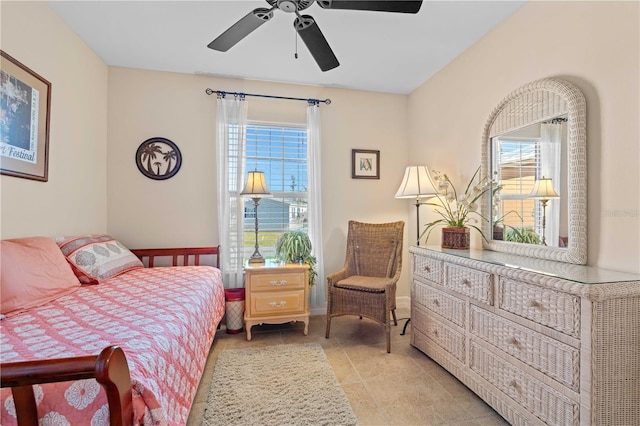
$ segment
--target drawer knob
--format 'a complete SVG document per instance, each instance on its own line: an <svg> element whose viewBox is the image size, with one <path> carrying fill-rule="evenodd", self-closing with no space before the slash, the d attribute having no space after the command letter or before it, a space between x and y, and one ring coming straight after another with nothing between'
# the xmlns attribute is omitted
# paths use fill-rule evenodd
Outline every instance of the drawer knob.
<svg viewBox="0 0 640 426"><path fill-rule="evenodd" d="M424 267L424 271L429 272L431 272L431 267L427 265L427 266Z"/></svg>
<svg viewBox="0 0 640 426"><path fill-rule="evenodd" d="M433 331L433 335L437 337L439 336L438 331L439 330L435 329Z"/></svg>
<svg viewBox="0 0 640 426"><path fill-rule="evenodd" d="M513 388L518 392L520 393L521 391L521 389L519 385L515 379L509 382L509 386Z"/></svg>
<svg viewBox="0 0 640 426"><path fill-rule="evenodd" d="M541 309L542 307L542 306L539 302L535 300L531 300L529 304L529 306L534 308Z"/></svg>
<svg viewBox="0 0 640 426"><path fill-rule="evenodd" d="M471 281L465 278L463 281L462 281L465 286L470 287L471 287L472 284Z"/></svg>
<svg viewBox="0 0 640 426"><path fill-rule="evenodd" d="M286 305L286 301L282 301L278 302L272 301L274 302L270 302L270 306L278 308L283 307Z"/></svg>
<svg viewBox="0 0 640 426"><path fill-rule="evenodd" d="M521 349L522 347L521 343L519 342L517 338L513 337L512 337L507 341L511 344L514 345L517 349Z"/></svg>
<svg viewBox="0 0 640 426"><path fill-rule="evenodd" d="M273 286L282 286L286 285L287 281L286 280L282 280L278 281L279 280L273 280L269 283Z"/></svg>
<svg viewBox="0 0 640 426"><path fill-rule="evenodd" d="M434 299L433 302L434 305L438 307L440 307L440 303L438 299Z"/></svg>

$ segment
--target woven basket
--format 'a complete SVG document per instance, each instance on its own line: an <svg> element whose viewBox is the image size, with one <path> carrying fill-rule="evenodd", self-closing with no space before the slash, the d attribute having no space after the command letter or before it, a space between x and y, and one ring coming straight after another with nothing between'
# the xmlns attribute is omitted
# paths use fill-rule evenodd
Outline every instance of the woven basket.
<svg viewBox="0 0 640 426"><path fill-rule="evenodd" d="M446 227L442 229L442 248L453 249L469 249L470 245L470 235L468 227Z"/></svg>

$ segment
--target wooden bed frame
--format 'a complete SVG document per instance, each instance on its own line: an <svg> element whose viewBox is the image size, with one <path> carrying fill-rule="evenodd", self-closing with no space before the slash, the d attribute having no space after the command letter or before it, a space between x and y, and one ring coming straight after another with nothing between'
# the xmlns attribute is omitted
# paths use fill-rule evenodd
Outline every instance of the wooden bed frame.
<svg viewBox="0 0 640 426"><path fill-rule="evenodd" d="M213 246L211 247L185 248L167 248L145 249L135 249L129 250L142 261L146 258L148 259L148 267L154 267L154 261L155 257L172 257L172 266L185 266L189 265L190 256L194 256L194 261L192 265L199 266L200 262L200 256L205 255L216 255L216 267L220 269L220 246ZM182 264L178 263L179 257L182 257Z"/></svg>
<svg viewBox="0 0 640 426"><path fill-rule="evenodd" d="M37 384L87 379L95 378L105 390L109 406L110 426L131 425L133 417L131 382L129 370L124 352L117 346L109 346L102 350L100 354L96 355L45 360L5 363L1 365L0 377L1 387L11 387L19 426L38 426L38 418L35 399L32 385Z"/></svg>
<svg viewBox="0 0 640 426"><path fill-rule="evenodd" d="M38 418L33 388L35 384L69 381L95 378L105 390L109 407L110 426L131 426L133 417L131 380L125 354L121 348L115 345L104 348L99 355L8 363L0 363L0 387L11 387L19 426L38 426ZM199 266L201 255L216 255L216 268L220 267L220 245L210 247L182 248L132 249L132 253L142 260L147 257L148 267L153 267L155 257L172 257L172 266L189 266L190 256L194 256L193 265ZM177 263L182 257L182 264Z"/></svg>

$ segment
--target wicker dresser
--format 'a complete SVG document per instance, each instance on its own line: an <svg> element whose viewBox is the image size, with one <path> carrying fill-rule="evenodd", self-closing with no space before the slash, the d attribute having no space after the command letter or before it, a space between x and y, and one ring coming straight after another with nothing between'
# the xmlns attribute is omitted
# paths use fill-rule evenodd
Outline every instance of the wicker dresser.
<svg viewBox="0 0 640 426"><path fill-rule="evenodd" d="M535 259L490 251L446 250L435 247L411 247L413 262L411 297L412 334L411 343L453 374L514 425L576 425L629 426L640 425L640 276L596 268Z"/></svg>

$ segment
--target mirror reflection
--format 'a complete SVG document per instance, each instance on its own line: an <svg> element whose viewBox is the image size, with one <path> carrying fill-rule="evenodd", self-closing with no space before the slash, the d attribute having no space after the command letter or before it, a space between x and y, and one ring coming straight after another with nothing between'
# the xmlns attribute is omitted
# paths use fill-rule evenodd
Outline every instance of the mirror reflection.
<svg viewBox="0 0 640 426"><path fill-rule="evenodd" d="M566 248L568 244L569 226L567 140L567 118L566 114L492 137L490 141L491 171L500 188L492 199L492 214L493 240L497 240L562 248Z"/></svg>

